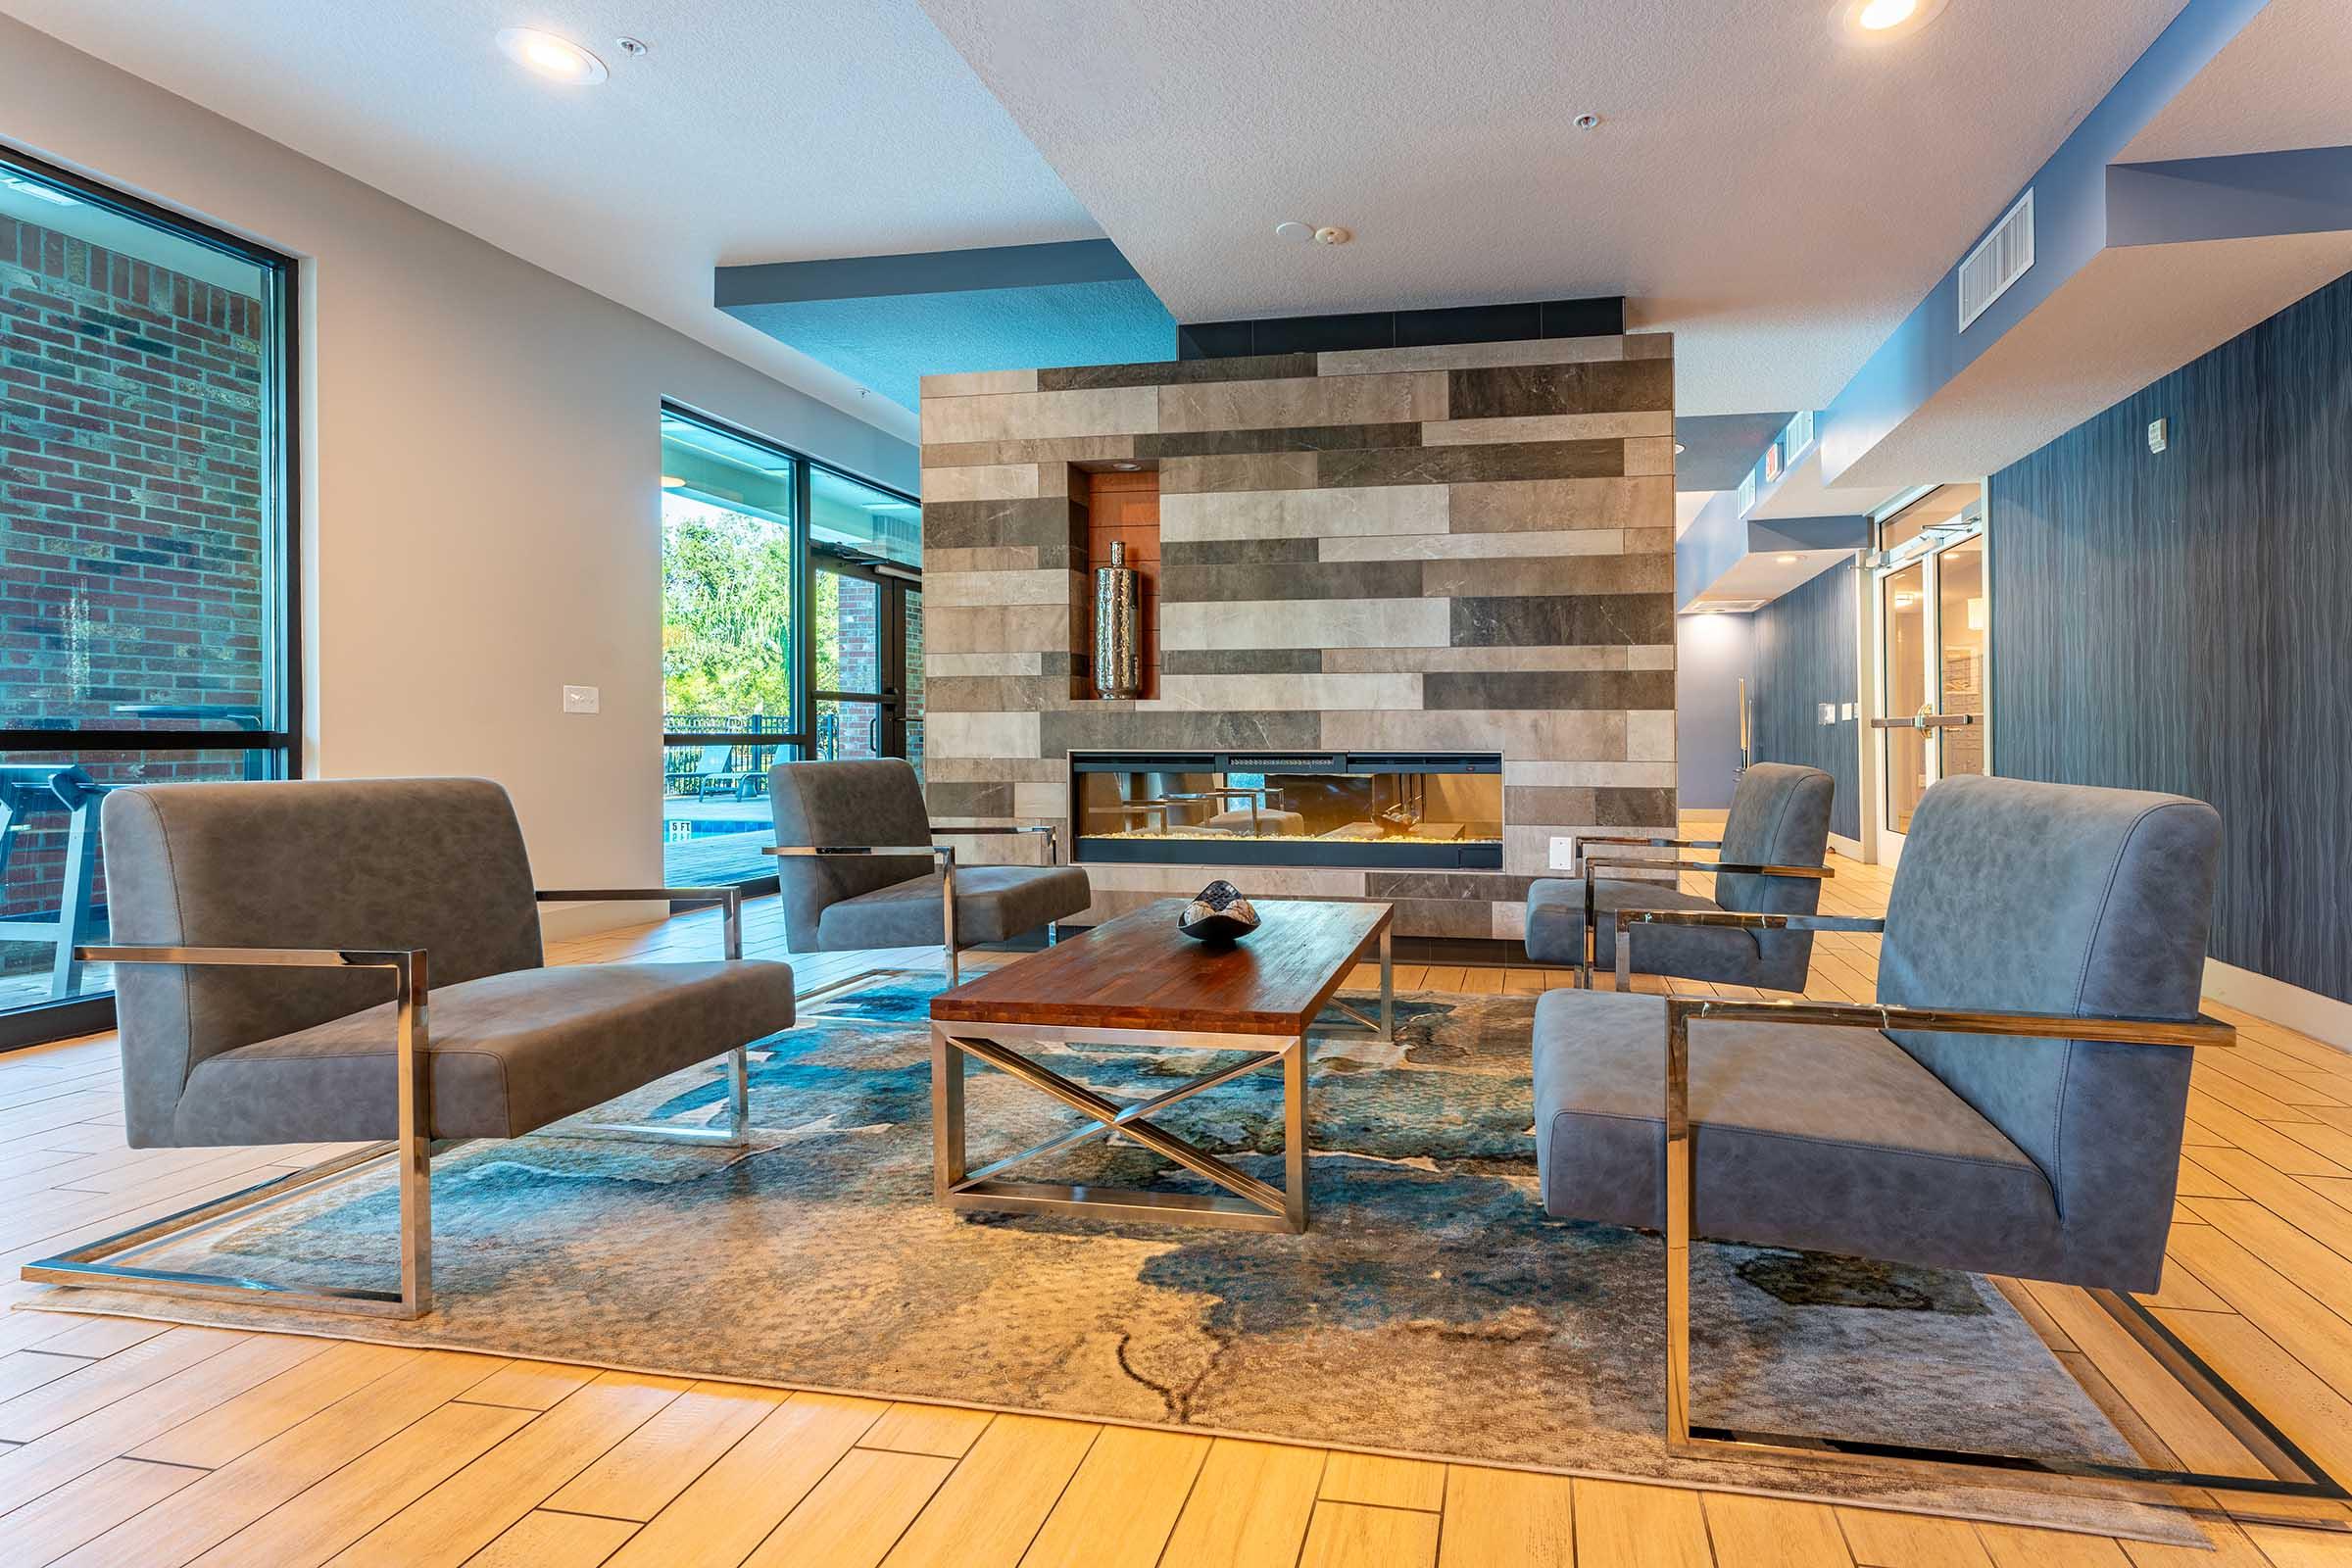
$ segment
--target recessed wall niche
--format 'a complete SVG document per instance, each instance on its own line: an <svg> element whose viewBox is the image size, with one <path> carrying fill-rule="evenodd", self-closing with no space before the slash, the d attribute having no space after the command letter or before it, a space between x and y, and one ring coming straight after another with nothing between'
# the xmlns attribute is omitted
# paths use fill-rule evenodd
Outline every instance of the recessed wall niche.
<svg viewBox="0 0 2352 1568"><path fill-rule="evenodd" d="M1080 700L1098 699L1092 659L1096 630L1096 570L1113 565L1113 542L1123 545L1124 564L1137 573L1142 686L1139 697L1149 700L1159 696L1158 619L1160 564L1159 472L1152 466L1124 470L1105 467L1093 471L1073 466L1069 477L1073 529L1073 556L1084 564L1073 589L1072 627L1075 633L1073 697Z"/></svg>

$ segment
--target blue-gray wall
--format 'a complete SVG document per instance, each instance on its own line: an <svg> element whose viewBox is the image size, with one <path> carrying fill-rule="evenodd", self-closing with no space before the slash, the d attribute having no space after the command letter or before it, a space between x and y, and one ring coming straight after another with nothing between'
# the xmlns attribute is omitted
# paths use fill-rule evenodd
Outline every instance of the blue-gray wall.
<svg viewBox="0 0 2352 1568"><path fill-rule="evenodd" d="M1857 571L1843 564L1823 572L1754 612L1753 749L1755 760L1802 763L1829 771L1836 783L1831 830L1849 839L1860 837L1858 719L1819 723L1819 704L1860 703L1857 661Z"/></svg>
<svg viewBox="0 0 2352 1568"><path fill-rule="evenodd" d="M1677 752L1680 806L1685 808L1721 810L1728 808L1739 761L1739 681L1751 676L1751 618L1748 614L1703 613L1677 616Z"/></svg>
<svg viewBox="0 0 2352 1568"><path fill-rule="evenodd" d="M2082 425L1992 478L1988 500L1991 585L1993 762L1999 772L2022 777L2172 791L2212 802L2225 817L2225 847L2211 949L2215 957L2340 1000L2352 1000L2352 902L2344 894L2352 854L2352 663L2345 626L2352 591L2352 276L2346 276ZM2169 451L2148 452L2147 424L2168 419Z"/></svg>

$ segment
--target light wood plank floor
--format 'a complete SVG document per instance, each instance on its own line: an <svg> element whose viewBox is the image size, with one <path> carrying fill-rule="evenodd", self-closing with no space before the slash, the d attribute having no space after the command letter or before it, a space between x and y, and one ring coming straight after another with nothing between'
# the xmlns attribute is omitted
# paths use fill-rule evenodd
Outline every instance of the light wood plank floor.
<svg viewBox="0 0 2352 1568"><path fill-rule="evenodd" d="M17 1311L0 1317L0 1563L32 1564L572 1568L1120 1564L1188 1568L1310 1564L1488 1568L1537 1564L2034 1568L2299 1568L2352 1563L2352 1538L2208 1518L2213 1553L1854 1509L1343 1454L1279 1446L306 1339ZM2239 1049L2200 1059L2163 1317L2340 1474L2352 1475L2352 1056L2258 1019L2227 1012L2243 1030ZM32 1293L14 1279L20 1262L320 1156L320 1148L129 1152L122 1136L115 1041L97 1036L0 1059L0 1302ZM2184 1458L2228 1459L2230 1442L2066 1291L2032 1286L2012 1298L2132 1429ZM715 916L706 912L564 945L559 961L704 956L716 950ZM1818 940L1813 994L1866 1000L1874 986L1877 939L1834 934ZM1492 993L1563 984L1560 972L1400 964L1397 985ZM1826 905L1837 912L1881 913L1887 874L1841 859ZM874 955L796 958L804 989L865 966ZM781 922L771 898L752 906L750 951L781 956Z"/></svg>

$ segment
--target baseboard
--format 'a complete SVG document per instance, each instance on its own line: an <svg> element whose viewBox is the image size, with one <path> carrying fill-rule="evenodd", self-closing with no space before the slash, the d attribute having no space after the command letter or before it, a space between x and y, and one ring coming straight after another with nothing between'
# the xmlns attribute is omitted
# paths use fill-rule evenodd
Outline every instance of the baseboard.
<svg viewBox="0 0 2352 1568"><path fill-rule="evenodd" d="M2203 989L2206 995L2229 1005L2324 1042L2343 1051L2352 1052L2352 1004L2250 970L2207 958Z"/></svg>

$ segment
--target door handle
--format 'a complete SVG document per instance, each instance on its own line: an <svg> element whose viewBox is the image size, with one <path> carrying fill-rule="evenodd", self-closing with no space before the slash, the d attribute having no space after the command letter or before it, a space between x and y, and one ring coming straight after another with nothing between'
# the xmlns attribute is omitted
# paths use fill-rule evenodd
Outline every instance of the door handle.
<svg viewBox="0 0 2352 1568"><path fill-rule="evenodd" d="M1870 720L1871 727L1887 730L1909 729L1926 732L1946 728L1964 727L1978 723L1978 715L1972 713L1942 714L1936 712L1932 707L1924 705L1919 712L1908 717L1875 717Z"/></svg>

